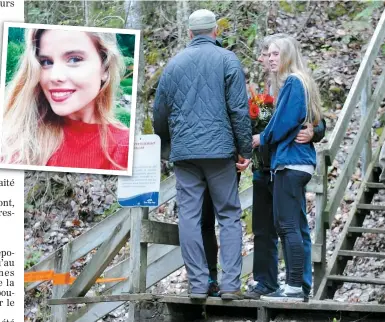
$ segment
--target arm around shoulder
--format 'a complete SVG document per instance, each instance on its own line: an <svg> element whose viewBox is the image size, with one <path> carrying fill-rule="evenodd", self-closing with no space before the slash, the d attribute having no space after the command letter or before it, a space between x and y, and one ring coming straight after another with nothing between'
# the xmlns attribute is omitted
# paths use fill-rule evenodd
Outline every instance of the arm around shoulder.
<svg viewBox="0 0 385 322"><path fill-rule="evenodd" d="M314 127L314 135L311 141L314 143L318 143L319 142L325 137L326 129L326 123L325 119L321 119L318 125Z"/></svg>
<svg viewBox="0 0 385 322"><path fill-rule="evenodd" d="M286 81L280 92L277 103L276 111L265 130L260 135L261 145L268 144L277 144L284 140L290 132L294 130L300 126L306 117L306 110L305 95L303 86L299 79L295 77L289 77Z"/></svg>

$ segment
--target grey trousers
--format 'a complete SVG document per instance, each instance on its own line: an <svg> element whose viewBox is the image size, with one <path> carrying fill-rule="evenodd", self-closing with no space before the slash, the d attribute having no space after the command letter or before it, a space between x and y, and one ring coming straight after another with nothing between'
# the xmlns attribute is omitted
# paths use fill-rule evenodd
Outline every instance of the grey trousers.
<svg viewBox="0 0 385 322"><path fill-rule="evenodd" d="M220 263L223 271L221 283L221 292L227 292L238 291L241 286L240 277L242 265L242 229L240 220L241 212L235 163L234 159L200 159L194 160L177 161L173 164L176 177L177 201L179 209L179 236L182 254L185 264L191 288L191 293L207 293L209 274L203 244L201 228L201 222L203 198L206 186L208 186L220 228Z"/></svg>

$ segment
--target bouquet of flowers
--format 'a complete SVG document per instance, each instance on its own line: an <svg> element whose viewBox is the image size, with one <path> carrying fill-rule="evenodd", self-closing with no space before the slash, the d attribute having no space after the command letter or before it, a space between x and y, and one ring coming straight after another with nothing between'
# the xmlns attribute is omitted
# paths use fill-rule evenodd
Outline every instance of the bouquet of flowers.
<svg viewBox="0 0 385 322"><path fill-rule="evenodd" d="M274 97L267 94L256 94L251 87L249 87L251 95L249 99L249 114L252 121L253 129L253 134L262 132L266 126L269 122L273 114L274 110Z"/></svg>
<svg viewBox="0 0 385 322"><path fill-rule="evenodd" d="M256 94L250 86L249 88L251 96L248 101L249 105L249 114L251 119L252 127L252 131L253 135L261 133L265 128L269 122L274 112L274 98L267 94ZM265 168L270 166L269 153L269 146L264 146L253 149L253 154L252 159L254 168L262 170Z"/></svg>

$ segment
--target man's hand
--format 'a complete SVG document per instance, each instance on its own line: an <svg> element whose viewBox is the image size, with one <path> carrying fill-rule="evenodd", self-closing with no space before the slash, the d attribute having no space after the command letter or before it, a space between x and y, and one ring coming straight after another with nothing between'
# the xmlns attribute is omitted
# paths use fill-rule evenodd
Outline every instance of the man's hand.
<svg viewBox="0 0 385 322"><path fill-rule="evenodd" d="M236 166L238 170L238 172L241 172L245 170L249 165L251 161L250 159L246 159L239 155L238 156L238 163L236 163Z"/></svg>
<svg viewBox="0 0 385 322"><path fill-rule="evenodd" d="M252 147L254 148L260 145L260 135L258 134L254 135L253 134Z"/></svg>
<svg viewBox="0 0 385 322"><path fill-rule="evenodd" d="M305 129L300 130L295 140L296 143L300 143L303 144L307 143L311 141L314 135L314 131L313 126L311 123L306 123L307 128Z"/></svg>

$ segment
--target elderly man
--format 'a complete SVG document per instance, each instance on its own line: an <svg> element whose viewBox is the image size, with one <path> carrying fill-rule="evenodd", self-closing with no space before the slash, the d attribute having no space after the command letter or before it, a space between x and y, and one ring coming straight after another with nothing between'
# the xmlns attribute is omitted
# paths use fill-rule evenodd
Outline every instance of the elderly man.
<svg viewBox="0 0 385 322"><path fill-rule="evenodd" d="M192 41L184 50L171 59L161 77L157 90L154 105L154 129L164 142L171 141L170 161L174 162L177 190L177 200L179 207L179 234L182 253L190 284L190 299L203 299L207 297L209 274L202 240L201 225L202 205L205 190L208 186L220 227L221 265L223 272L221 284L221 299L234 300L242 298L240 277L242 261L241 252L242 247L241 210L237 186L237 168L242 171L250 164L252 137L244 75L239 61L235 54L216 45L217 26L215 16L210 10L197 10L189 16L189 34Z"/></svg>

